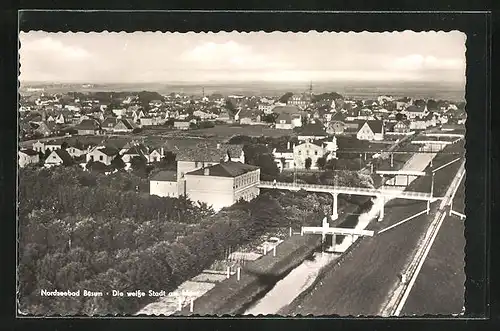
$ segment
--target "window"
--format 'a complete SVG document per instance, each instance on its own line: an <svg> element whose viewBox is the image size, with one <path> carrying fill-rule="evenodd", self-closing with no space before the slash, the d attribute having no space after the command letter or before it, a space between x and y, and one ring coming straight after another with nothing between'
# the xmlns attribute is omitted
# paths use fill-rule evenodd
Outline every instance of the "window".
<svg viewBox="0 0 500 331"><path fill-rule="evenodd" d="M318 155L318 153L319 152L315 151L315 155Z"/></svg>
<svg viewBox="0 0 500 331"><path fill-rule="evenodd" d="M309 150L306 150L306 155L309 155Z"/></svg>
<svg viewBox="0 0 500 331"><path fill-rule="evenodd" d="M90 160L93 161L94 161L94 155L90 155Z"/></svg>
<svg viewBox="0 0 500 331"><path fill-rule="evenodd" d="M100 162L101 161L103 160L103 156L101 154L99 157Z"/></svg>

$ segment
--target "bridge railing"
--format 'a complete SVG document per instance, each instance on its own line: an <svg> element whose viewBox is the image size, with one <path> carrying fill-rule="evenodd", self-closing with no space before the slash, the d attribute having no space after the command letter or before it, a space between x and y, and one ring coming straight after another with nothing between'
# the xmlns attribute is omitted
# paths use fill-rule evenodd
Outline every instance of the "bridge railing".
<svg viewBox="0 0 500 331"><path fill-rule="evenodd" d="M272 188L292 188L300 190L300 189L323 190L341 191L350 193L354 194L358 193L367 193L375 195L392 195L396 196L419 197L426 198L431 196L430 193L422 192L411 192L398 190L388 189L379 189L371 188L355 187L333 186L329 185L313 184L295 183L279 182L261 181L260 184L262 186L266 186Z"/></svg>

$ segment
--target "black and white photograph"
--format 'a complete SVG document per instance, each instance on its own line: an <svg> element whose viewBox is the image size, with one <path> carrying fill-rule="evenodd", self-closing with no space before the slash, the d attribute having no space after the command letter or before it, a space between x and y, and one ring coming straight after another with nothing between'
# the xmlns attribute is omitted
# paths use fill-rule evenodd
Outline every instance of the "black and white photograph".
<svg viewBox="0 0 500 331"><path fill-rule="evenodd" d="M17 316L99 316L110 315L175 317L196 315L291 316L366 316L395 317L433 315L463 316L465 308L465 175L466 99L466 34L459 31L311 32L48 32L36 30L19 33L18 172L18 219Z"/></svg>

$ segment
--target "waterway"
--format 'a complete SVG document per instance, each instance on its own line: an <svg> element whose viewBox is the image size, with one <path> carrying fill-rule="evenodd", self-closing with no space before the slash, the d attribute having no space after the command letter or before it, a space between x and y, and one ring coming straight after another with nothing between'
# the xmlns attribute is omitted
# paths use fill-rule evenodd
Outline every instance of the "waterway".
<svg viewBox="0 0 500 331"><path fill-rule="evenodd" d="M316 252L311 260L306 260L281 280L277 282L273 288L260 299L251 305L244 313L253 315L264 314L276 314L282 308L289 304L303 292L309 290L318 276L322 268L338 259L342 253L326 253ZM395 197L387 197L383 199L376 198L366 205L359 208L362 213L349 215L338 227L353 228L361 230L366 228L369 224L379 216L382 207ZM416 154L408 160L403 169L410 171L424 171L436 154L434 153L427 153L423 154ZM334 252L344 252L355 242L344 236L337 236ZM405 187L400 187L401 191L405 190ZM398 189L391 186L391 190ZM410 183L415 179L411 178Z"/></svg>

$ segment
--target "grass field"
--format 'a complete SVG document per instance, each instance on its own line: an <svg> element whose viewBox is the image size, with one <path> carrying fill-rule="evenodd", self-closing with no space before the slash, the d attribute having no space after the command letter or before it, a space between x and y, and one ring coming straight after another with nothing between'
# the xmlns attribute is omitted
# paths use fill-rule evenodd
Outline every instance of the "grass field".
<svg viewBox="0 0 500 331"><path fill-rule="evenodd" d="M464 225L464 221L454 215L446 217L424 263L414 286L411 291L407 301L403 308L402 315L442 314L446 315L460 313L464 304L464 285L466 278L464 269L465 265L464 261L465 255L464 250L465 246ZM454 198L454 209L463 213L465 187L463 179Z"/></svg>

